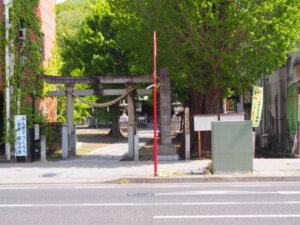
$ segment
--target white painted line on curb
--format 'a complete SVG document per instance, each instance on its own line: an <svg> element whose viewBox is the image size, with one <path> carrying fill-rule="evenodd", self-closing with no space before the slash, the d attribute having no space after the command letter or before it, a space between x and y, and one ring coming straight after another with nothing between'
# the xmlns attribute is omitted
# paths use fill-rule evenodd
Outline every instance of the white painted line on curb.
<svg viewBox="0 0 300 225"><path fill-rule="evenodd" d="M26 190L47 189L122 189L141 188L191 188L194 186L190 185L148 185L144 186L136 185L129 185L123 186L118 185L114 186L52 186L54 187L48 186L42 186L22 187L11 186L5 187L0 187L0 190Z"/></svg>
<svg viewBox="0 0 300 225"><path fill-rule="evenodd" d="M79 187L75 187L78 189L101 189L110 188L120 189L137 188L190 188L194 186L188 185L180 185L182 186L174 185L155 185L143 186L135 185L131 185L129 186L116 186L96 187L83 187L85 186Z"/></svg>
<svg viewBox="0 0 300 225"><path fill-rule="evenodd" d="M157 219L206 219L204 218L212 219L216 219L235 218L296 218L300 217L300 214L283 214L279 215L191 215L173 216L155 216L152 218Z"/></svg>
<svg viewBox="0 0 300 225"><path fill-rule="evenodd" d="M62 203L54 204L56 203L50 204L4 204L0 205L0 208L22 207L26 208L27 207L101 207L122 206L132 206L132 207L136 206L140 207L141 206L193 206L197 205L201 206L212 205L280 205L287 204L285 205L292 204L300 204L300 201L294 202L194 202L172 203L76 203Z"/></svg>
<svg viewBox="0 0 300 225"><path fill-rule="evenodd" d="M19 190L25 189L23 190L29 189L27 190L34 189L109 189L114 188L118 189L137 188L196 188L219 187L220 183L213 184L209 183L196 184L192 183L187 183L185 184L158 184L152 185L154 184L123 184L113 185L99 184L101 185L93 184L86 184L88 185L82 184L44 184L38 185L34 184L30 185L31 184L17 185L0 185L0 190ZM241 184L221 183L226 185L229 187L267 187L274 186L272 187L289 186L292 184L294 186L300 186L300 183L294 183L284 184L280 183L260 184ZM291 192L279 191L280 194L298 194L298 191Z"/></svg>

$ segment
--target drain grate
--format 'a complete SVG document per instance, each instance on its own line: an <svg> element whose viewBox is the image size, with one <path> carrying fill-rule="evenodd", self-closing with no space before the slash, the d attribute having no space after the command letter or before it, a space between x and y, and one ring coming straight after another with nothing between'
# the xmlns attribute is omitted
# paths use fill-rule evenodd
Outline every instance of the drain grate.
<svg viewBox="0 0 300 225"><path fill-rule="evenodd" d="M153 193L149 193L140 192L136 193L128 193L127 196L132 197L150 197L154 195Z"/></svg>
<svg viewBox="0 0 300 225"><path fill-rule="evenodd" d="M46 173L48 174L43 174L42 177L54 177L58 175L59 174L53 173Z"/></svg>

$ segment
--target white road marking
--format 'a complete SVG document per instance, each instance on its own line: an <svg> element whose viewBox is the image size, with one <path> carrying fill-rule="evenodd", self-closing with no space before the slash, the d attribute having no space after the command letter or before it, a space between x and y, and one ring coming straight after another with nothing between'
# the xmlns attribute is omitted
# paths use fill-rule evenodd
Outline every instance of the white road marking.
<svg viewBox="0 0 300 225"><path fill-rule="evenodd" d="M261 194L278 194L278 192L271 192L253 191L240 191L222 190L212 190L208 191L197 191L179 192L161 193L156 193L154 194L160 196L179 195L244 195Z"/></svg>
<svg viewBox="0 0 300 225"><path fill-rule="evenodd" d="M300 214L283 214L279 215L191 215L173 216L155 216L152 218L157 219L200 219L198 218L205 219L205 218L212 219L217 219L236 218L296 218L300 217Z"/></svg>
<svg viewBox="0 0 300 225"><path fill-rule="evenodd" d="M300 193L300 191L278 191L279 194L286 195L299 195Z"/></svg>
<svg viewBox="0 0 300 225"><path fill-rule="evenodd" d="M40 189L38 187L0 187L0 190L33 190Z"/></svg>
<svg viewBox="0 0 300 225"><path fill-rule="evenodd" d="M252 184L254 185L248 184L240 184L238 185L229 185L232 187L270 187L273 185L269 184Z"/></svg>
<svg viewBox="0 0 300 225"><path fill-rule="evenodd" d="M155 195L160 196L168 196L177 195L175 196L184 195L248 195L265 194L272 195L276 194L287 195L300 195L300 191L241 191L223 190L212 190L208 191L196 191L178 192L160 193L155 193Z"/></svg>
<svg viewBox="0 0 300 225"><path fill-rule="evenodd" d="M49 204L4 204L0 205L0 208L21 207L25 207L23 208L30 207L93 207L97 206L100 207L121 206L174 206L193 206L197 205L201 206L210 205L280 205L287 204L285 205L294 204L300 204L300 201L292 201L290 202L194 202L172 203L167 202L163 203L67 203L55 204L57 203Z"/></svg>

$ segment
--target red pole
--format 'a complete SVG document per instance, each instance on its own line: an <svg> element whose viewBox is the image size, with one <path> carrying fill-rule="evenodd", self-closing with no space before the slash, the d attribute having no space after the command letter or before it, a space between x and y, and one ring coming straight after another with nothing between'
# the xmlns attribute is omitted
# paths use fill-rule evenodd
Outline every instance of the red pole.
<svg viewBox="0 0 300 225"><path fill-rule="evenodd" d="M157 98L156 93L156 61L157 47L156 32L154 32L154 37L153 60L153 113L154 131L154 176L157 176L157 157L158 153L157 146L157 115L156 102Z"/></svg>

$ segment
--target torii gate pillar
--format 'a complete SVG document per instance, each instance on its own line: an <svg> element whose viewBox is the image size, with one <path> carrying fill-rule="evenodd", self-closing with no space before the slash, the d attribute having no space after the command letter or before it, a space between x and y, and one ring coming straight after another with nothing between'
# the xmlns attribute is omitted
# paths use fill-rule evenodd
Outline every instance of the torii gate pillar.
<svg viewBox="0 0 300 225"><path fill-rule="evenodd" d="M74 118L73 120L74 112L74 98L70 92L73 92L74 86L74 84L67 84L66 87L66 102L67 106L66 113L67 126L68 142L68 156L75 156L76 154L76 149L75 151L76 145L76 141L74 137L75 133L74 128Z"/></svg>
<svg viewBox="0 0 300 225"><path fill-rule="evenodd" d="M132 159L134 158L134 137L136 134L136 118L135 99L135 91L132 92L127 95L128 113L128 130L127 128L128 134L128 157ZM131 85L128 85L128 88L133 88L133 85L129 84Z"/></svg>

